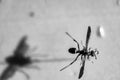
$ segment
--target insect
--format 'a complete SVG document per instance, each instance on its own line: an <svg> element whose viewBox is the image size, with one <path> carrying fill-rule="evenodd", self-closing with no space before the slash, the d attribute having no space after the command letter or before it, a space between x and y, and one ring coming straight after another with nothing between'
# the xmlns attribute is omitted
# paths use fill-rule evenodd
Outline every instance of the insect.
<svg viewBox="0 0 120 80"><path fill-rule="evenodd" d="M78 54L76 58L68 65L64 67L59 71L61 71L65 69L74 63L79 57L80 56L81 56L81 60L82 64L81 62L82 65L80 69L79 75L78 78L79 79L83 76L84 72L85 62L87 58L89 61L90 57L95 57L95 59L97 59L96 54L99 54L99 51L96 49L92 50L94 49L88 48L88 45L91 34L91 28L89 25L88 28L86 38L86 43L84 47L82 44L83 48L84 49L80 50L79 42L78 44L77 40L75 40L67 31L66 34L77 44L77 48L73 47L69 48L68 51L69 53L74 54Z"/></svg>
<svg viewBox="0 0 120 80"><path fill-rule="evenodd" d="M29 50L29 45L26 43L27 37L26 35L22 37L17 47L14 51L13 55L8 56L5 60L5 62L7 65L6 69L4 70L3 71L3 72L0 77L0 80L7 80L13 76L16 72L16 71L23 72L21 73L25 74L26 78L29 80L29 78L30 78L28 74L23 71L22 68L26 68L24 67L29 68L34 68L39 69L36 65L36 67L32 65L34 62L37 62L37 58L36 60L32 60L30 56L28 56L28 53L32 53L35 49L36 48L33 48Z"/></svg>

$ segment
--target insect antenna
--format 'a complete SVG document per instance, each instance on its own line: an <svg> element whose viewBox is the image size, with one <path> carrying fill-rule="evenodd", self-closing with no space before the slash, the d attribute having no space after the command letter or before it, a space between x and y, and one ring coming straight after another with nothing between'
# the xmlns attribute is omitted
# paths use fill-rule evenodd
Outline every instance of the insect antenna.
<svg viewBox="0 0 120 80"><path fill-rule="evenodd" d="M67 32L66 33L77 45L79 51L80 49L79 44L76 39L75 39Z"/></svg>
<svg viewBox="0 0 120 80"><path fill-rule="evenodd" d="M30 76L25 72L21 69L18 69L18 71L24 74L27 80L30 80Z"/></svg>

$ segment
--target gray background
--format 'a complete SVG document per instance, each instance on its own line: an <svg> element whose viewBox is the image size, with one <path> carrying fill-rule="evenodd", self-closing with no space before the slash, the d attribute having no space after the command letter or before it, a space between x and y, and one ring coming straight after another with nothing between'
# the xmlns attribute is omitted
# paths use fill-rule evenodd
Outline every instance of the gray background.
<svg viewBox="0 0 120 80"><path fill-rule="evenodd" d="M98 56L98 60L91 59L95 62L94 63L93 65L90 61L86 61L85 72L81 80L119 80L120 78L120 55L119 51L120 47L120 39L119 35L120 27L119 28L120 22L120 8L119 1L117 0L2 0L0 3L0 34L1 40L0 38L1 43L0 50L0 62L4 61L4 58L9 55L13 53L13 51L18 43L18 42L23 35L27 34L29 37L28 43L29 43L31 47L37 46L38 48L33 54L47 55L48 56L39 57L45 59L51 58L49 59L58 58L62 59L64 58L73 58L73 59L77 56L75 55L68 54L67 49L72 46L76 46L72 40L64 33L67 31L73 36L80 42L82 40L84 45L85 43L86 34L87 30L87 26L91 25L92 29L92 34L89 45L90 47L98 49L100 53ZM31 76L31 80L77 80L78 75L80 67L80 60L73 64L72 66L61 72L59 70L63 67L68 64L73 60L71 59L69 61L65 61L61 62L59 61L46 63L46 62L35 64L42 70L26 69L23 70ZM21 73L17 72L10 80L26 80L25 76ZM99 37L96 32L98 27L98 26L102 26L104 28L106 37ZM6 66L1 64L0 69L0 73L4 70Z"/></svg>

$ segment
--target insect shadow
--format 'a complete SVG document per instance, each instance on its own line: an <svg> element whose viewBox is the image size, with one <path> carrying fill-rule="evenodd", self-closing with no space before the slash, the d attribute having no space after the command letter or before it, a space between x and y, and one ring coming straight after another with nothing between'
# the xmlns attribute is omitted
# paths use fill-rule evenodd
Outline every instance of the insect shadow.
<svg viewBox="0 0 120 80"><path fill-rule="evenodd" d="M97 59L96 54L99 54L99 51L96 49L94 49L88 48L88 45L91 34L91 28L92 27L88 26L86 38L86 43L84 47L82 44L83 48L84 49L80 50L79 42L78 44L77 40L75 40L67 31L66 34L77 44L77 48L73 47L69 48L68 51L69 53L74 54L78 54L76 58L68 65L64 67L59 71L61 71L65 69L71 65L76 61L78 61L76 60L80 57L78 56L81 56L81 60L82 64L81 62L82 65L80 69L80 70L78 78L79 79L83 76L84 72L85 62L86 60L90 60L90 57L95 57L95 59Z"/></svg>
<svg viewBox="0 0 120 80"><path fill-rule="evenodd" d="M29 54L32 53L35 49L36 51L36 47L35 47L31 49L29 49L29 45L26 43L27 37L26 35L22 37L17 47L14 51L13 55L11 55L7 57L6 56L5 62L2 62L8 65L7 66L3 72L1 73L0 80L7 80L13 76L16 72L17 71L18 71L24 74L27 80L31 79L30 78L30 77L27 73L22 70L22 68L31 68L38 69L40 68L34 65L31 65L34 63L40 61L37 59L31 59L31 56L28 55L29 52Z"/></svg>

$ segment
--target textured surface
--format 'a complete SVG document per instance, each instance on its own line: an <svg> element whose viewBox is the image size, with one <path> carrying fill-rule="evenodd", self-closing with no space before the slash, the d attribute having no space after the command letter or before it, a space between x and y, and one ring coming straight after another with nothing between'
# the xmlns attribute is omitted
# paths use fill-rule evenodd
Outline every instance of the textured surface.
<svg viewBox="0 0 120 80"><path fill-rule="evenodd" d="M29 43L34 46L37 45L38 47L36 53L43 54L53 57L58 58L66 58L75 57L75 56L68 54L67 49L72 46L75 46L74 42L64 33L67 31L73 36L80 42L81 40L85 43L86 32L89 25L92 27L92 34L89 45L93 48L97 48L100 52L100 55L98 55L98 60L95 60L93 65L91 62L86 62L85 71L85 73L81 80L119 80L120 78L119 73L120 75L120 53L119 55L120 47L120 39L119 34L120 26L119 28L120 22L120 7L119 0L0 0L0 33L1 41L3 40L0 50L1 61L5 60L4 59L7 55L12 54L12 52L17 44L22 35L26 35L25 34L29 35ZM61 78L63 78L62 80L77 80L78 75L80 66L80 62L77 62L67 69L61 72L59 70L64 66L68 64L71 60L68 62L59 62L59 61L55 63L51 62L52 63L41 63L37 65L42 69L39 71L32 69L23 69L31 76L31 80L61 80ZM97 37L97 33L96 33L98 26L102 26L103 27L106 34L105 38L101 38ZM16 73L13 78L13 80L20 79L25 79L24 75L20 73ZM1 65L0 74L4 68L5 67Z"/></svg>

